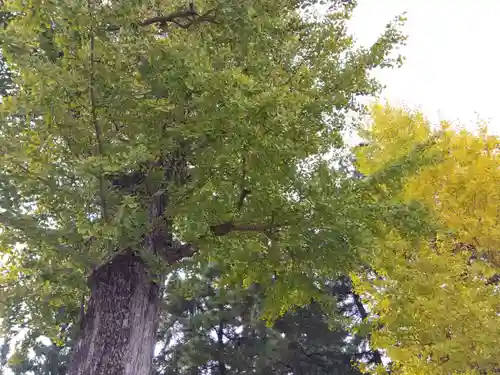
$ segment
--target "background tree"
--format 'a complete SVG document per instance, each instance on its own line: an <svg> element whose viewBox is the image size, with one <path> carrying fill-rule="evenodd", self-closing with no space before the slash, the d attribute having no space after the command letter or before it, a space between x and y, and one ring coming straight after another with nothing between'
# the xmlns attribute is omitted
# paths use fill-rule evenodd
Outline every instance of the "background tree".
<svg viewBox="0 0 500 375"><path fill-rule="evenodd" d="M408 243L395 233L380 242L380 250L372 264L380 277L374 281L365 279L361 284L373 299L372 311L379 316L378 326L383 327L374 334L373 345L384 348L403 374L497 373L500 367L495 342L499 339L498 266L499 201L500 161L498 154L499 138L488 134L485 126L480 126L475 134L444 123L434 130L421 113L387 106L375 105L372 114L373 122L364 134L369 143L366 147L358 148L357 155L359 170L369 176L432 136L437 135L439 140L424 152L438 156L437 163L422 166L417 174L406 179L400 196L405 200L417 199L433 210L439 222L439 228L433 236L419 243Z"/></svg>
<svg viewBox="0 0 500 375"><path fill-rule="evenodd" d="M363 350L363 337L349 335L347 326L358 313L349 284L342 280L324 287L338 300L338 304L328 315L315 302L280 317L271 327L258 318L264 297L256 284L252 289L230 290L221 286L217 272L213 269L202 275L193 275L170 279L169 294L166 319L163 323L166 339L163 348L157 358L157 374L291 374L361 374L355 366L359 360L373 361L373 352ZM186 298L186 289L192 297Z"/></svg>
<svg viewBox="0 0 500 375"><path fill-rule="evenodd" d="M267 294L264 315L271 320L293 306L324 298L315 286L316 281L357 268L359 253L370 247L383 224L405 231L419 231L411 217L421 213L408 211L400 202L380 202L367 192L372 187L356 187L324 162L323 154L340 145L345 113L362 109L357 98L378 92L379 84L368 75L373 68L393 66L400 61L390 53L404 39L392 23L371 48L355 48L345 26L356 2L334 2L325 18L301 17L301 11L317 2L303 0L199 1L194 9L183 1L86 2L78 1L25 2L13 0L5 2L6 10L18 13L2 33L3 51L11 67L15 68L17 93L2 101L0 153L2 168L0 177L2 273L2 316L7 339L13 336L21 326L29 336L42 332L56 343L61 333L78 338L69 368L71 374L125 374L148 373L151 367L164 275L183 258L197 254L201 261L219 262L225 268L224 282L248 285L257 282ZM78 320L81 295L87 296L84 320Z"/></svg>

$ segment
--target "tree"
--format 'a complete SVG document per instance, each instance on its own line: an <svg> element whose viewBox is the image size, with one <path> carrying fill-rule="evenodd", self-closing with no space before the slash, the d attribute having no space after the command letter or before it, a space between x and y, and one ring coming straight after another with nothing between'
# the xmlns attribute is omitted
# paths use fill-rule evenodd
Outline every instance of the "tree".
<svg viewBox="0 0 500 375"><path fill-rule="evenodd" d="M245 373L262 374L290 373L305 374L343 374L362 375L355 363L364 362L377 362L377 353L366 349L366 337L348 332L348 327L360 317L359 304L353 296L352 284L345 278L325 284L325 291L335 297L338 305L327 313L315 302L280 317L271 328L258 318L264 297L256 284L250 289L221 286L218 282L221 272L212 266L203 273L190 271L187 276L182 270L169 277L168 296L160 320L160 329L158 333L154 366L154 373L158 375L212 373L241 374ZM15 375L37 374L66 375L70 342L56 344L40 340L30 349L31 341L26 339L23 346L24 351L18 351L8 367ZM27 353L31 349L31 356Z"/></svg>
<svg viewBox="0 0 500 375"><path fill-rule="evenodd" d="M374 353L359 351L364 338L356 336L349 337L345 324L351 321L350 315L358 313L348 298L352 292L348 284L340 280L324 287L340 302L336 309L327 314L315 302L281 316L270 328L258 316L264 297L256 284L250 289L227 289L218 283L220 273L213 268L202 275L197 274L170 279L167 313L162 324L165 328L163 348L156 360L158 375L177 374L288 374L361 374L354 364L359 360L371 360ZM188 289L190 297L186 297Z"/></svg>
<svg viewBox="0 0 500 375"><path fill-rule="evenodd" d="M439 157L438 162L422 167L418 173L406 179L400 195L404 200L417 199L433 210L438 222L435 234L426 240L412 244L394 234L380 242L381 249L372 265L380 277L376 281L360 280L360 284L373 299L372 311L380 317L376 323L380 329L374 333L373 345L386 349L403 374L497 373L500 365L495 344L499 338L498 294L499 266L498 260L499 216L498 212L500 173L498 151L499 138L488 134L486 126L479 127L477 134L454 128L447 122L435 130L420 113L389 106L375 105L372 114L373 123L364 133L369 145L357 149L358 166L361 172L369 176L385 165L407 153L417 144L434 135L438 135L438 141L425 151Z"/></svg>
<svg viewBox="0 0 500 375"><path fill-rule="evenodd" d="M37 340L32 344L33 340L25 339L18 349L10 359L1 365L5 374L24 375L32 374L49 375L63 375L67 374L67 367L71 346L70 342L65 345L57 344L56 343Z"/></svg>
<svg viewBox="0 0 500 375"><path fill-rule="evenodd" d="M29 2L11 0L4 6L17 14L2 33L3 51L16 75L17 94L2 101L0 153L1 163L0 188L3 266L1 299L6 302L1 311L7 337L13 336L21 326L30 333L42 332L56 342L62 332L78 338L69 367L69 374L148 374L151 368L164 276L184 258L194 256L224 265L226 282L259 283L267 295L264 315L271 320L293 306L308 303L312 297L322 299L314 283L332 274L345 273L356 267L359 253L370 246L382 223L404 230L415 221L400 219L408 211L400 204L380 204L341 175L323 161L322 154L341 145L340 133L347 112L361 110L357 98L377 92L379 85L368 75L373 68L394 66L398 61L390 52L405 39L392 23L370 49L355 48L345 26L355 2L336 2L324 19L304 18L299 13L316 2L292 0L206 1L187 8L185 1L84 2ZM80 299L87 294L84 317L79 321Z"/></svg>

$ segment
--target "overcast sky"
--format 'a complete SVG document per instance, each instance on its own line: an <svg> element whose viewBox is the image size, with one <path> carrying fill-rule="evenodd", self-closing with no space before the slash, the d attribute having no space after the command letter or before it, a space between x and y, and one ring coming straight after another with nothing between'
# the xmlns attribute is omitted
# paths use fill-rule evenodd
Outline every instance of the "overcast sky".
<svg viewBox="0 0 500 375"><path fill-rule="evenodd" d="M419 108L433 121L444 119L457 121L469 128L477 123L477 119L486 120L491 131L500 134L500 119L499 106L500 72L499 68L500 50L500 0L359 0L359 4L351 24L352 30L361 44L370 45L383 30L385 24L399 14L406 11L408 19L405 30L409 37L407 45L402 51L407 60L402 69L383 73L379 77L387 87L382 97L395 104L401 103L412 108Z"/></svg>

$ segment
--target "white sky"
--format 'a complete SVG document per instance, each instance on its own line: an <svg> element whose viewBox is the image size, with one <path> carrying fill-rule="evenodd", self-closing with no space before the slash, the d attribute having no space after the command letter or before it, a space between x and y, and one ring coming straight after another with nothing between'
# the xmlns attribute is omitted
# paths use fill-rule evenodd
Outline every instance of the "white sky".
<svg viewBox="0 0 500 375"><path fill-rule="evenodd" d="M479 119L487 121L491 132L500 134L500 114L498 110L500 83L500 72L498 62L500 58L500 0L360 0L352 22L351 29L360 43L366 46L372 44L386 24L399 14L406 11L408 20L404 31L409 37L406 47L401 51L406 58L404 66L397 70L384 72L378 76L387 87L382 96L393 104L403 104L411 108L420 108L431 121L450 120L474 128Z"/></svg>

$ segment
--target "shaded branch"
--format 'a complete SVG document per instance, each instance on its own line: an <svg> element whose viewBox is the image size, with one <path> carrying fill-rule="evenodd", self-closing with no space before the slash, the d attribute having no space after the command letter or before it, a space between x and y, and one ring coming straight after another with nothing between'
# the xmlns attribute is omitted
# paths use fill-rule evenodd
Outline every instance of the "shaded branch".
<svg viewBox="0 0 500 375"><path fill-rule="evenodd" d="M224 334L224 319L221 319L218 326L217 331L217 351L219 375L225 375L227 374L227 370L224 359L224 347L225 345L223 340ZM222 310L224 308L221 306L218 307Z"/></svg>
<svg viewBox="0 0 500 375"><path fill-rule="evenodd" d="M175 264L184 258L192 257L194 255L200 250L197 245L190 243L183 244L177 243L173 247L168 249L165 253L165 259L169 265Z"/></svg>
<svg viewBox="0 0 500 375"><path fill-rule="evenodd" d="M193 7L189 7L188 9L177 10L166 15L155 16L144 20L137 23L137 25L142 27L149 26L154 24L165 25L168 23L173 23L182 28L187 29L193 25L202 23L204 22L217 24L215 14L216 8L209 10L203 14L199 15ZM110 25L106 27L106 31L118 31L122 27L114 25ZM181 20L188 21L185 23L180 23Z"/></svg>
<svg viewBox="0 0 500 375"><path fill-rule="evenodd" d="M271 230L276 229L280 227L280 225L272 224L250 224L236 223L229 221L216 225L210 226L211 233L215 236L222 236L230 233L231 232L265 232Z"/></svg>
<svg viewBox="0 0 500 375"><path fill-rule="evenodd" d="M275 229L279 226L270 224L238 224L231 222L226 222L214 226L210 226L210 231L213 236L222 236L232 232L260 232L264 233L269 230ZM199 247L194 243L187 243L183 244L175 240L171 245L162 252L163 257L169 265L175 264L184 258L189 258L199 252ZM207 237L207 235L203 235L197 240L200 240Z"/></svg>
<svg viewBox="0 0 500 375"><path fill-rule="evenodd" d="M486 263L496 268L500 267L499 261L494 257L496 256L487 250L480 251L478 243L475 239L476 244L472 244L461 242L456 242L452 250L452 253L455 254L462 252L468 253L469 257L467 262L470 267L473 262L478 260ZM486 279L485 285L496 285L500 284L500 273L497 273L492 276ZM463 273L464 277L468 275L468 270Z"/></svg>
<svg viewBox="0 0 500 375"><path fill-rule="evenodd" d="M498 285L500 282L500 274L496 274L492 276L486 281L486 285Z"/></svg>
<svg viewBox="0 0 500 375"><path fill-rule="evenodd" d="M190 9L185 9L183 10L179 10L166 15L149 18L138 23L140 27L141 26L146 26L151 25L156 23L165 24L169 22L172 22L179 18L187 18L192 17L198 14Z"/></svg>
<svg viewBox="0 0 500 375"><path fill-rule="evenodd" d="M242 210L241 209L247 196L251 193L251 190L250 190L243 187L242 186L237 204L237 208L236 206L238 212Z"/></svg>

